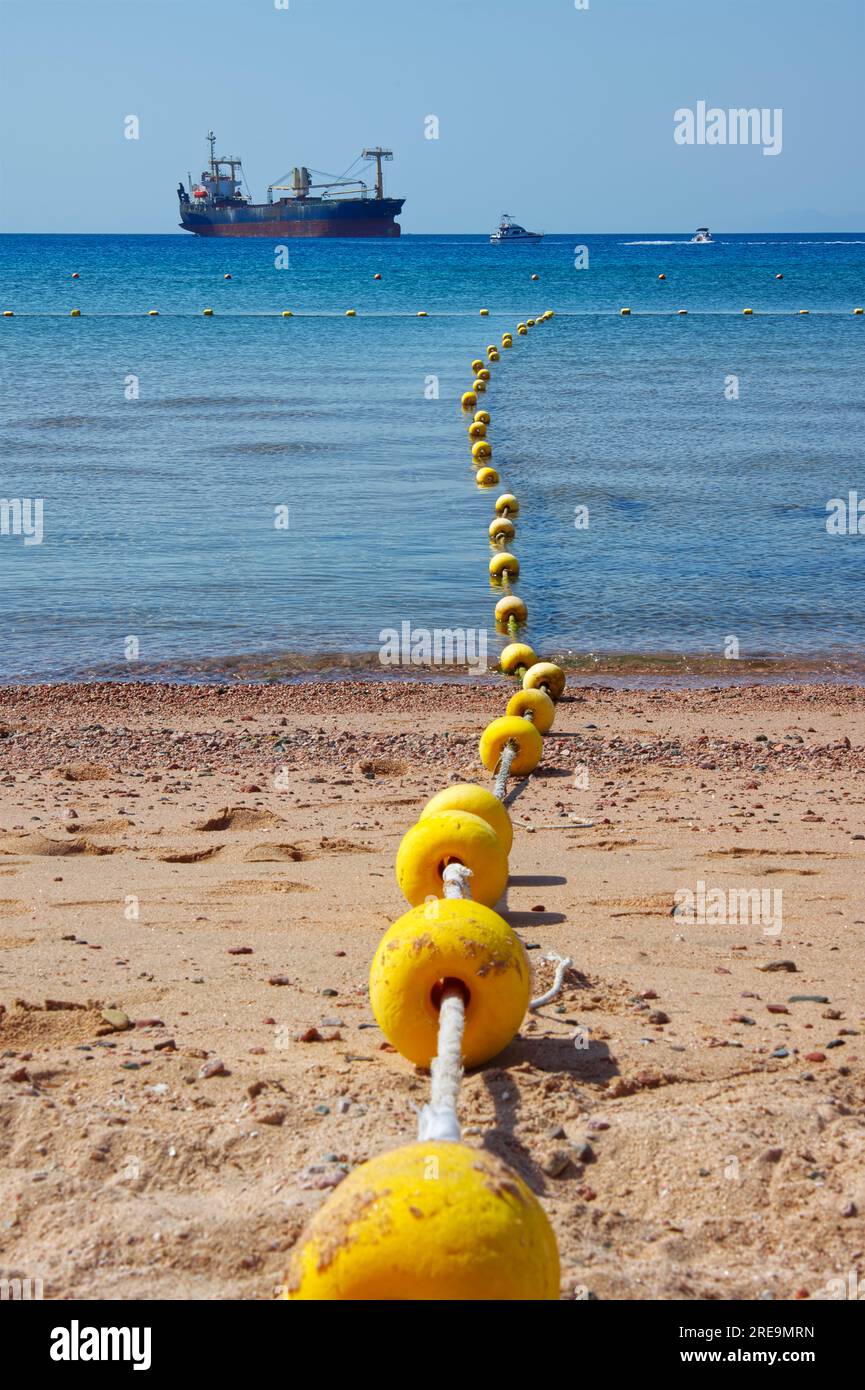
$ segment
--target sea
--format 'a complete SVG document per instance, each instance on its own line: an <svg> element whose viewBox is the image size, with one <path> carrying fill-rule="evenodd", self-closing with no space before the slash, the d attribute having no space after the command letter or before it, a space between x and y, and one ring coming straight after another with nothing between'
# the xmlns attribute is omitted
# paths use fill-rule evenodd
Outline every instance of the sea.
<svg viewBox="0 0 865 1390"><path fill-rule="evenodd" d="M865 315L865 232L774 235L754 232L691 245L689 232L546 236L540 244L497 247L484 236L407 236L392 240L199 239L189 235L0 236L0 336L0 681L304 679L325 672L451 677L463 633L493 666L506 636L495 630L488 533L495 497L507 489L518 496L516 590L529 606L526 641L586 679L737 678L747 672L845 677L865 659ZM477 487L460 397L474 379L470 363L512 330L483 398L499 487ZM432 669L419 664L434 632L457 634ZM520 337L515 326L550 309L555 314ZM392 633L413 634L394 665Z"/></svg>

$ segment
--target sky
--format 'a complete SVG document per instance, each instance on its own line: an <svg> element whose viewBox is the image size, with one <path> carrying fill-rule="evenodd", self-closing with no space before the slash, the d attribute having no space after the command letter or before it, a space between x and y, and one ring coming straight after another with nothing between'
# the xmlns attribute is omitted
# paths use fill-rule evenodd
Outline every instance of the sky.
<svg viewBox="0 0 865 1390"><path fill-rule="evenodd" d="M416 233L487 232L503 210L545 232L686 231L705 223L715 231L847 231L865 228L865 121L862 114L861 67L865 46L865 0L0 0L0 231L172 233L177 230L176 182L204 168L207 129L217 132L218 153L240 154L255 199L296 163L339 175L366 144L391 146L396 159L385 167L387 192L406 198L402 229ZM781 152L767 156L760 145L681 145L674 140L675 111L708 107L782 109ZM125 139L123 122L130 114L138 119L139 139Z"/></svg>

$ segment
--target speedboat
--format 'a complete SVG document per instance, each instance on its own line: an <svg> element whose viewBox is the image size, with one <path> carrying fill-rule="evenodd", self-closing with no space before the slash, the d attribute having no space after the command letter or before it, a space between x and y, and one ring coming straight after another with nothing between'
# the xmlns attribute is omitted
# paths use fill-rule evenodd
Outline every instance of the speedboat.
<svg viewBox="0 0 865 1390"><path fill-rule="evenodd" d="M689 244L698 244L713 243L713 239L708 227L702 227L697 229Z"/></svg>
<svg viewBox="0 0 865 1390"><path fill-rule="evenodd" d="M497 244L511 243L538 244L542 239L543 234L529 231L514 221L510 214L503 213L498 228L490 234L490 243Z"/></svg>

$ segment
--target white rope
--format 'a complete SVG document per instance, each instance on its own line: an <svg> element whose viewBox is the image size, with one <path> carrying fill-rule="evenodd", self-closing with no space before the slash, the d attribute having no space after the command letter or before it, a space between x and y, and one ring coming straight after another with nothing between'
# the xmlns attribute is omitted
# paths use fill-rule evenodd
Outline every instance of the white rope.
<svg viewBox="0 0 865 1390"><path fill-rule="evenodd" d="M465 1024L465 996L461 986L455 984L444 988L440 1005L437 1054L431 1063L431 1086L430 1101L419 1113L418 1140L460 1141L461 1129L457 1113L457 1102L463 1073L462 1060L462 1042Z"/></svg>
<svg viewBox="0 0 865 1390"><path fill-rule="evenodd" d="M468 881L472 875L472 870L461 863L455 861L446 865L442 874L444 886L444 898L448 899L459 898L470 898L471 894Z"/></svg>
<svg viewBox="0 0 865 1390"><path fill-rule="evenodd" d="M531 1000L528 1006L529 1011L533 1011L550 1002L559 995L563 986L565 974L572 963L572 959L568 957L562 957L551 951L545 959L558 962L553 985L545 993Z"/></svg>
<svg viewBox="0 0 865 1390"><path fill-rule="evenodd" d="M493 788L493 793L500 801L505 798L507 780L511 765L518 751L518 747L515 742L509 741L502 750L500 760L499 770L496 776Z"/></svg>

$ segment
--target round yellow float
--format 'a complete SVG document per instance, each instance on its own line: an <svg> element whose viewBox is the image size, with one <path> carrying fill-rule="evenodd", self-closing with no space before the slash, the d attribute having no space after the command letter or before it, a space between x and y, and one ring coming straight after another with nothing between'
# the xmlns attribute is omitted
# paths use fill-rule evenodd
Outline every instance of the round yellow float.
<svg viewBox="0 0 865 1390"><path fill-rule="evenodd" d="M500 668L506 674L513 674L521 667L528 669L537 663L538 658L532 648L527 643L512 643L504 648L500 656Z"/></svg>
<svg viewBox="0 0 865 1390"><path fill-rule="evenodd" d="M497 835L507 855L510 851L514 838L509 814L501 801L491 792L482 786L472 783L459 783L447 787L433 796L423 809L419 818L420 822L431 815L452 810L467 811L480 817L488 823Z"/></svg>
<svg viewBox="0 0 865 1390"><path fill-rule="evenodd" d="M518 776L527 776L538 764L542 755L542 742L540 733L533 724L521 717L506 715L494 720L485 728L480 738L479 749L481 761L488 771L494 773L498 767L503 749L510 742L516 743L518 750L511 765L511 774Z"/></svg>
<svg viewBox="0 0 865 1390"><path fill-rule="evenodd" d="M486 368L482 367L477 373L478 379L487 382L491 379L491 372Z"/></svg>
<svg viewBox="0 0 865 1390"><path fill-rule="evenodd" d="M490 352L489 351L487 355L490 362L496 362L500 361L500 355L498 350L494 348L494 350Z"/></svg>
<svg viewBox="0 0 865 1390"><path fill-rule="evenodd" d="M486 381L479 377L473 381L472 388L476 393L482 393L486 391Z"/></svg>
<svg viewBox="0 0 865 1390"><path fill-rule="evenodd" d="M515 536L516 529L513 523L507 518L498 518L489 523L488 533L491 541L495 542L504 538L510 540Z"/></svg>
<svg viewBox="0 0 865 1390"><path fill-rule="evenodd" d="M480 460L488 459L492 457L492 446L485 438L474 441L471 451L473 459Z"/></svg>
<svg viewBox="0 0 865 1390"><path fill-rule="evenodd" d="M565 675L561 668L553 663L547 662L537 662L526 671L522 683L524 689L531 689L546 688L549 695L554 701L559 699L565 687L566 680Z"/></svg>
<svg viewBox="0 0 865 1390"><path fill-rule="evenodd" d="M518 623L525 623L528 616L527 606L523 600L516 595L510 594L498 600L495 607L495 620L501 626L505 626L512 620Z"/></svg>
<svg viewBox="0 0 865 1390"><path fill-rule="evenodd" d="M864 314L865 310L861 307L854 307L853 313L856 317Z"/></svg>
<svg viewBox="0 0 865 1390"><path fill-rule="evenodd" d="M349 316L351 317L356 316L356 311L354 308L346 310L345 316Z"/></svg>
<svg viewBox="0 0 865 1390"><path fill-rule="evenodd" d="M70 312L70 316L77 317L81 316L81 311L77 308L73 308ZM152 310L149 314L155 315L158 311Z"/></svg>
<svg viewBox="0 0 865 1390"><path fill-rule="evenodd" d="M471 371L476 377L484 365L482 359L474 359L471 364Z"/></svg>
<svg viewBox="0 0 865 1390"><path fill-rule="evenodd" d="M505 493L498 498L495 504L495 509L498 514L508 514L517 515L519 512L519 504L516 496L510 493Z"/></svg>
<svg viewBox="0 0 865 1390"><path fill-rule="evenodd" d="M489 316L489 312L490 312L488 308L482 308L479 310L480 316Z"/></svg>
<svg viewBox="0 0 865 1390"><path fill-rule="evenodd" d="M284 317L293 317L293 311L282 311L281 316Z"/></svg>
<svg viewBox="0 0 865 1390"><path fill-rule="evenodd" d="M4 310L3 313L3 317L14 317L14 311L9 310Z"/></svg>
<svg viewBox="0 0 865 1390"><path fill-rule="evenodd" d="M753 315L753 309L748 307L743 309L743 315Z"/></svg>
<svg viewBox="0 0 865 1390"><path fill-rule="evenodd" d="M485 439L487 426L481 421L473 421L468 428L468 435L472 440Z"/></svg>
<svg viewBox="0 0 865 1390"><path fill-rule="evenodd" d="M381 938L371 966L369 988L370 1002L376 1021L390 1043L414 1065L427 1066L436 1054L441 990L445 981L463 984L466 1000L462 1056L466 1066L476 1066L497 1055L513 1038L522 1023L530 997L530 972L523 944L503 918L489 908L466 898L441 900L432 914L425 903L404 914Z"/></svg>
<svg viewBox="0 0 865 1390"><path fill-rule="evenodd" d="M475 476L476 484L483 487L496 486L500 481L500 477L497 471L491 467L482 467L477 472Z"/></svg>
<svg viewBox="0 0 865 1390"><path fill-rule="evenodd" d="M517 332L519 336L526 336L528 332L527 326L523 325L517 328Z"/></svg>
<svg viewBox="0 0 865 1390"><path fill-rule="evenodd" d="M631 314L631 309L628 307L623 307L620 311L621 316L627 316Z"/></svg>
<svg viewBox="0 0 865 1390"><path fill-rule="evenodd" d="M508 552L502 552L489 560L489 574L492 579L501 579L506 576L516 578L519 573L519 561L514 555Z"/></svg>
<svg viewBox="0 0 865 1390"><path fill-rule="evenodd" d="M500 840L487 822L479 816L465 811L448 811L429 816L411 828L403 838L397 854L396 875L401 891L412 905L423 903L426 898L443 896L443 869L451 862L462 863L472 870L471 890L474 901L493 906L505 889L508 874L507 855Z"/></svg>
<svg viewBox="0 0 865 1390"><path fill-rule="evenodd" d="M418 311L417 313L417 317L426 317L428 316L427 311Z"/></svg>
<svg viewBox="0 0 865 1390"><path fill-rule="evenodd" d="M466 391L461 398L461 405L464 410L473 409L477 404L477 398L475 393L471 391Z"/></svg>
<svg viewBox="0 0 865 1390"><path fill-rule="evenodd" d="M491 422L491 417L489 412L483 408L475 412L474 419L475 421L489 426Z"/></svg>
<svg viewBox="0 0 865 1390"><path fill-rule="evenodd" d="M535 326L535 319L529 318L526 322L526 326L530 328Z"/></svg>
<svg viewBox="0 0 865 1390"><path fill-rule="evenodd" d="M493 1154L458 1143L423 1142L389 1151L359 1166L343 1181L313 1217L291 1255L286 1283L286 1299L307 1301L550 1301L558 1299L560 1270L555 1238L543 1209L523 1181Z"/></svg>
<svg viewBox="0 0 865 1390"><path fill-rule="evenodd" d="M555 706L546 691L532 688L518 691L511 697L506 707L506 714L521 717L531 711L534 725L542 735L547 733L554 723L555 715Z"/></svg>
<svg viewBox="0 0 865 1390"><path fill-rule="evenodd" d="M205 308L203 311L203 316L213 316L215 311L211 308Z"/></svg>

